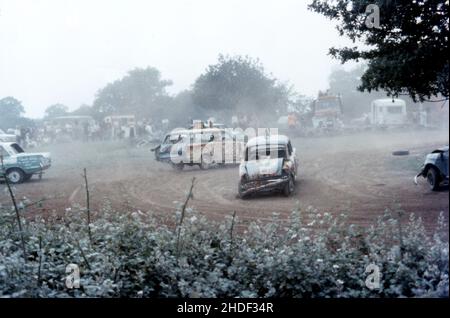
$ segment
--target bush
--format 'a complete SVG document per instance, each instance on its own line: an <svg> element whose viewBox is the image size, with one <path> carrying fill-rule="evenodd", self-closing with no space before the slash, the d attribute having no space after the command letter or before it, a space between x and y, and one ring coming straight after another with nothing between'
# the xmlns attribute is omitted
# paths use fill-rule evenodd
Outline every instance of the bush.
<svg viewBox="0 0 450 318"><path fill-rule="evenodd" d="M275 214L271 223L254 222L245 229L233 216L220 223L207 220L195 211L178 209L173 218L157 221L151 214L134 211L117 212L106 204L96 215L91 225L92 242L88 235L85 210L77 206L46 218L38 217L23 222L26 250L24 257L14 211L0 205L0 296L5 297L405 297L448 297L448 243L443 215L439 218L438 225L432 237L427 234L421 220L411 215L408 221L400 223L389 211L370 228L360 228L347 224L345 216L334 217L311 210L293 212L288 220L281 220ZM369 274L365 272L369 264L378 265L382 274L379 289L369 290L364 282ZM66 265L74 263L80 267L80 289L66 288Z"/></svg>

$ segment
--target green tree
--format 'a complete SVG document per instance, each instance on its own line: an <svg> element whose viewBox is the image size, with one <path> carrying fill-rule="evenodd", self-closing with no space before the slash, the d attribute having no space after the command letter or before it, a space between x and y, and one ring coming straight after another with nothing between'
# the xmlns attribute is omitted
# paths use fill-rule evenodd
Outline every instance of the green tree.
<svg viewBox="0 0 450 318"><path fill-rule="evenodd" d="M209 66L204 74L200 75L195 82L193 88L193 100L196 105L207 111L220 114L224 116L229 116L233 113L240 112L263 115L261 114L273 115L273 111L286 109L288 103L290 92L290 88L285 85L280 83L274 78L266 73L262 65L259 61L246 56L245 57L239 56L231 57L219 54L218 63Z"/></svg>
<svg viewBox="0 0 450 318"><path fill-rule="evenodd" d="M45 117L50 118L51 118L68 115L69 109L67 106L59 103L55 104L54 104L46 108L45 113Z"/></svg>
<svg viewBox="0 0 450 318"><path fill-rule="evenodd" d="M0 100L0 113L2 117L13 118L17 118L21 116L25 111L23 106L21 102L13 97L6 97Z"/></svg>
<svg viewBox="0 0 450 318"><path fill-rule="evenodd" d="M386 97L386 92L382 91L369 93L358 90L357 87L361 85L361 79L365 71L366 67L365 65L360 65L348 71L343 68L337 68L333 70L329 77L329 87L330 93L341 96L341 100L343 105L344 115L348 118L360 117L364 113L369 112L371 102L375 99Z"/></svg>
<svg viewBox="0 0 450 318"><path fill-rule="evenodd" d="M0 100L0 127L3 129L12 128L16 126L16 125L20 125L27 122L22 115L25 111L23 106L21 102L13 97L9 96L4 98Z"/></svg>
<svg viewBox="0 0 450 318"><path fill-rule="evenodd" d="M93 106L93 111L104 115L115 114L134 114L138 116L155 116L159 117L170 100L165 88L173 83L167 80L162 80L160 72L157 69L150 67L144 69L138 68L132 70L123 78L108 84L103 88L99 90L94 101Z"/></svg>
<svg viewBox="0 0 450 318"><path fill-rule="evenodd" d="M360 91L384 90L390 95L396 96L406 91L415 100L422 100L441 95L448 99L449 93L449 70L448 47L449 28L448 19L448 0L442 0L342 0L330 1L320 0L313 0L308 8L338 22L337 28L341 36L348 36L355 44L358 40L364 44L364 48L357 47L331 48L329 53L344 63L351 60L367 60L367 68L361 78ZM379 16L379 26L377 20Z"/></svg>

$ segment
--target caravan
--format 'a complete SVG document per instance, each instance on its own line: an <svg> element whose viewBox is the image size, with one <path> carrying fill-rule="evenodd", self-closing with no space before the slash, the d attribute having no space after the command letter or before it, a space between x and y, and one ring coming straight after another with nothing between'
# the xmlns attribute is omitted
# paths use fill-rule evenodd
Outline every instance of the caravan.
<svg viewBox="0 0 450 318"><path fill-rule="evenodd" d="M372 102L369 116L371 125L376 126L382 127L395 126L402 126L407 124L407 120L406 105L405 101L401 99L377 99Z"/></svg>

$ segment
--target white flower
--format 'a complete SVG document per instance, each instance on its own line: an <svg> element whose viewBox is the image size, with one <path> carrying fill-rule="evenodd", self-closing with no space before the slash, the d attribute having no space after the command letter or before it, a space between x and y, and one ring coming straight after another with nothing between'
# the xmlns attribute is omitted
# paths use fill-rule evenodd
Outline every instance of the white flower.
<svg viewBox="0 0 450 318"><path fill-rule="evenodd" d="M336 284L342 285L345 283L341 280L339 278L336 282L338 283Z"/></svg>
<svg viewBox="0 0 450 318"><path fill-rule="evenodd" d="M334 264L333 267L334 269L338 269L339 267L339 265Z"/></svg>

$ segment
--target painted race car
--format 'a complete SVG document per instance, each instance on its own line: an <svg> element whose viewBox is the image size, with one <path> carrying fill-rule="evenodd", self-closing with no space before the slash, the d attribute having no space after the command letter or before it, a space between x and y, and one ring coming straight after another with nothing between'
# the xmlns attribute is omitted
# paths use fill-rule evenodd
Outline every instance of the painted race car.
<svg viewBox="0 0 450 318"><path fill-rule="evenodd" d="M43 172L51 166L51 158L49 153L27 153L21 148L19 144L11 142L0 142L0 179L8 178L8 181L13 184L21 183L30 179L33 175L37 175L42 179Z"/></svg>

